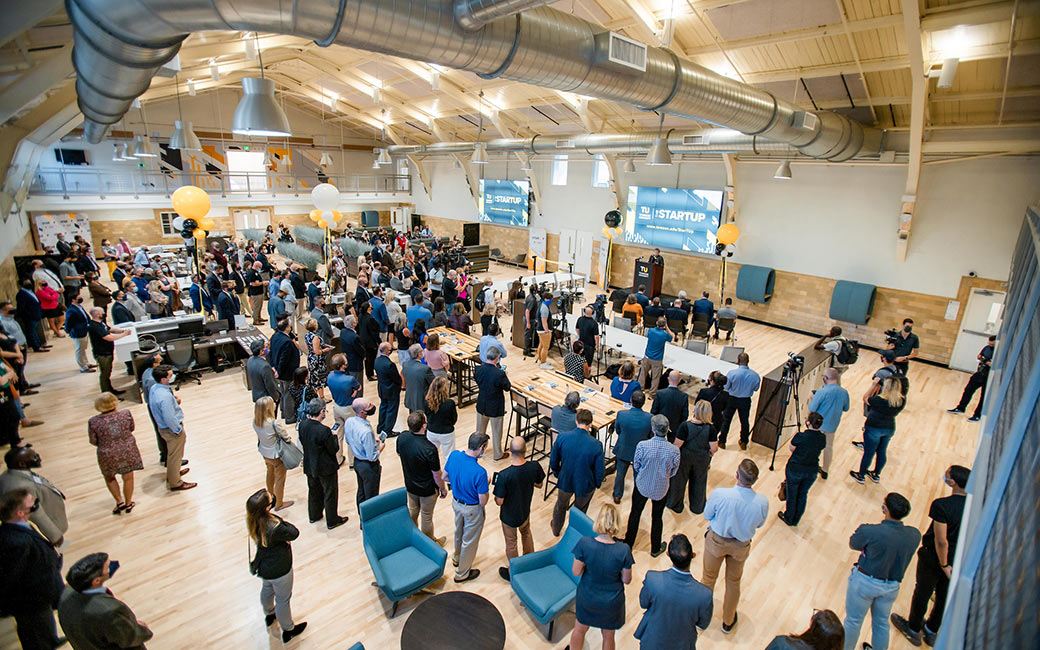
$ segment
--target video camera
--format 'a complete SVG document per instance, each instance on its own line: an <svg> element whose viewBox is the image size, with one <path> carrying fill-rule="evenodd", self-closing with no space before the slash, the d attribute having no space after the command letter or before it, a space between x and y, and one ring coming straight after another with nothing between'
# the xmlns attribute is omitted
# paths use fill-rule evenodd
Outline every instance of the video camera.
<svg viewBox="0 0 1040 650"><path fill-rule="evenodd" d="M804 368L805 357L800 355L796 355L792 352L788 352L789 359L785 363L785 368L790 371L794 372Z"/></svg>
<svg viewBox="0 0 1040 650"><path fill-rule="evenodd" d="M893 328L885 331L884 332L886 343L890 344L894 344L898 342L901 337L900 330L897 328Z"/></svg>
<svg viewBox="0 0 1040 650"><path fill-rule="evenodd" d="M594 311L594 318L597 323L607 323L608 319L606 313L606 306L608 302L608 298L606 294L601 294L596 297L594 302L589 305Z"/></svg>

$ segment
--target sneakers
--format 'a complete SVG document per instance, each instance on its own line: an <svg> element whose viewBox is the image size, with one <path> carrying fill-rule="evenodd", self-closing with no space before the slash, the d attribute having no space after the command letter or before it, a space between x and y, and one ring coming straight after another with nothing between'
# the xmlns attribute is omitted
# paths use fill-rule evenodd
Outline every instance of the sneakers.
<svg viewBox="0 0 1040 650"><path fill-rule="evenodd" d="M276 620L276 614L273 613L265 615L265 621L266 627L270 627Z"/></svg>
<svg viewBox="0 0 1040 650"><path fill-rule="evenodd" d="M920 647L922 643L922 633L919 631L914 631L910 629L908 621L900 615L894 613L890 615L890 620L893 627L906 637L910 644L916 647Z"/></svg>
<svg viewBox="0 0 1040 650"><path fill-rule="evenodd" d="M923 634L923 640L926 645L930 647L934 647L936 640L937 636L937 632L933 632L928 629L927 625L925 625L922 630Z"/></svg>
<svg viewBox="0 0 1040 650"><path fill-rule="evenodd" d="M849 474L855 481L863 485L865 481L865 475L856 471L850 471Z"/></svg>
<svg viewBox="0 0 1040 650"><path fill-rule="evenodd" d="M553 370L553 366L550 362L546 362L539 365L540 368L547 370Z"/></svg>
<svg viewBox="0 0 1040 650"><path fill-rule="evenodd" d="M470 569L468 573L464 577L460 578L458 577L454 578L454 583L461 583L476 579L480 573L479 569Z"/></svg>
<svg viewBox="0 0 1040 650"><path fill-rule="evenodd" d="M864 448L864 443L861 441L852 441L851 444L855 447L861 450L865 449Z"/></svg>
<svg viewBox="0 0 1040 650"><path fill-rule="evenodd" d="M295 637L301 634L307 626L307 622L297 623L291 630L282 632L282 639L283 643L287 643Z"/></svg>
<svg viewBox="0 0 1040 650"><path fill-rule="evenodd" d="M723 622L722 627L722 631L726 634L730 634L737 623L738 619L738 615L736 612L732 623L728 625Z"/></svg>
<svg viewBox="0 0 1040 650"><path fill-rule="evenodd" d="M967 419L968 422L979 422L981 418L978 416L973 416Z"/></svg>
<svg viewBox="0 0 1040 650"><path fill-rule="evenodd" d="M947 410L948 413L955 414L964 414L965 410L958 407L955 407L955 408Z"/></svg>
<svg viewBox="0 0 1040 650"><path fill-rule="evenodd" d="M871 481L875 483L879 483L880 479L880 474L876 472L867 472L866 475Z"/></svg>

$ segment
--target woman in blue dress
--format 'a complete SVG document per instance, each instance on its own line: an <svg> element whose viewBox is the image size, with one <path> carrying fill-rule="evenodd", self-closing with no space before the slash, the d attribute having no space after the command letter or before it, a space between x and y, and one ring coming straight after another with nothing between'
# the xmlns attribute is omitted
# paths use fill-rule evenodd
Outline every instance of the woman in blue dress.
<svg viewBox="0 0 1040 650"><path fill-rule="evenodd" d="M625 585L631 582L634 560L629 545L614 540L619 531L620 518L616 508L611 504L605 504L600 510L594 529L597 537L581 537L573 549L574 559L573 572L579 579L576 596L576 620L570 639L569 650L582 650L589 627L599 628L602 633L602 649L615 650L615 631L623 626L625 619Z"/></svg>
<svg viewBox="0 0 1040 650"><path fill-rule="evenodd" d="M625 361L621 366L619 373L612 381L610 391L612 397L621 401L627 404L631 404L631 396L637 391L641 389L639 382L634 379L635 375L635 365L630 361Z"/></svg>

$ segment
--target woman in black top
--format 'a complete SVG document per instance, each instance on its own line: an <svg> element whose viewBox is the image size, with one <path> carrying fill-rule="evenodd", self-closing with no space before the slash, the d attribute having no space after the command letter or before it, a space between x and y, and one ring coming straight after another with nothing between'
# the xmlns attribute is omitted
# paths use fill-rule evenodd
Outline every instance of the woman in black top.
<svg viewBox="0 0 1040 650"><path fill-rule="evenodd" d="M368 380L372 381L376 380L374 365L380 341L380 333L379 324L372 315L372 305L369 301L360 306L360 318L358 324L358 336L365 350L364 366L365 374Z"/></svg>
<svg viewBox="0 0 1040 650"><path fill-rule="evenodd" d="M841 620L832 610L816 610L813 615L809 629L799 635L784 635L775 637L764 650L842 650L844 643L844 631Z"/></svg>
<svg viewBox="0 0 1040 650"><path fill-rule="evenodd" d="M703 400L708 401L712 409L712 423L716 432L720 431L723 423L723 413L727 404L729 395L724 389L726 382L726 376L718 371L712 371L708 379L709 385L699 391L696 400L698 401Z"/></svg>
<svg viewBox="0 0 1040 650"><path fill-rule="evenodd" d="M684 510L684 492L688 491L691 511L695 514L702 514L705 506L707 476L711 458L718 448L717 439L717 431L711 423L713 410L709 402L701 399L695 403L691 419L681 424L676 434L675 444L681 451L679 468L670 483L667 506L678 514Z"/></svg>
<svg viewBox="0 0 1040 650"><path fill-rule="evenodd" d="M887 447L895 431L895 418L905 405L905 400L899 378L889 377L882 380L879 394L863 398L867 406L867 414L864 429L863 455L858 471L850 471L850 475L859 483L863 483L865 475L876 483L880 481L880 473L887 461ZM874 463L874 470L868 471L872 459Z"/></svg>
<svg viewBox="0 0 1040 650"><path fill-rule="evenodd" d="M285 644L303 632L307 622L293 623L290 603L293 585L292 552L289 542L298 538L300 532L295 526L272 514L273 499L266 489L261 489L249 497L246 505L248 534L256 547L255 554L250 561L250 571L263 580L260 596L267 627L277 620L282 630L282 639Z"/></svg>
<svg viewBox="0 0 1040 650"><path fill-rule="evenodd" d="M438 448L442 465L447 461L448 456L455 448L455 432L454 428L458 418L457 408L454 400L449 397L449 384L447 379L443 377L436 377L431 384L425 397L424 413L427 419L427 439Z"/></svg>
<svg viewBox="0 0 1040 650"><path fill-rule="evenodd" d="M823 422L823 416L816 412L810 412L806 418L807 430L796 433L790 444L791 455L785 468L786 492L786 510L778 513L778 518L790 526L796 526L805 511L808 491L818 475L820 455L826 445L826 438L819 428Z"/></svg>

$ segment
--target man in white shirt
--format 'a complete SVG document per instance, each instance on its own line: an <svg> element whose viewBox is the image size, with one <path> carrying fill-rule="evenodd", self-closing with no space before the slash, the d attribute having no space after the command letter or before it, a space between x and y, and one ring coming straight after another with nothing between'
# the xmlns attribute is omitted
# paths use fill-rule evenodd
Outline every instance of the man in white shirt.
<svg viewBox="0 0 1040 650"><path fill-rule="evenodd" d="M842 336L843 331L841 327L837 326L833 326L828 334L820 338L814 346L816 350L823 350L831 353L832 362L832 367L842 374L847 369L847 365L843 364L838 361L838 355L841 351L845 340Z"/></svg>
<svg viewBox="0 0 1040 650"><path fill-rule="evenodd" d="M722 631L728 635L737 623L737 606L740 594L740 582L744 566L750 550L751 539L756 531L766 520L768 513L768 501L766 497L753 491L752 486L757 480L759 473L757 465L750 459L745 459L739 464L736 474L736 485L729 488L718 488L713 491L705 504L704 516L709 525L705 541L702 583L713 590L723 562L726 562L726 589L723 606Z"/></svg>

